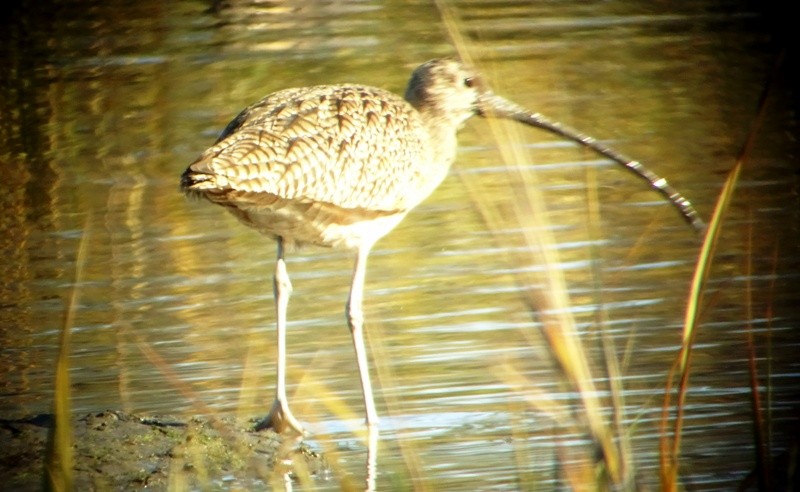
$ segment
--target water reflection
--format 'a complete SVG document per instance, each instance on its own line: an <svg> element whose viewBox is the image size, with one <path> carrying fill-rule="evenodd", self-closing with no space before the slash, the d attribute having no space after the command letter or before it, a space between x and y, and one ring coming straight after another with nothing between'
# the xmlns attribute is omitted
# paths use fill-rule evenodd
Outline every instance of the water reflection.
<svg viewBox="0 0 800 492"><path fill-rule="evenodd" d="M264 412L272 394L271 243L244 229L213 207L186 203L177 191L177 176L238 109L273 89L317 83L359 81L401 91L411 66L449 51L433 7L364 3L323 10L235 10L209 12L207 4L91 3L49 11L46 4L18 7L0 48L9 69L0 72L0 162L3 167L0 271L3 408L8 415L48 411L56 336L70 288L77 245L88 219L93 235L76 318L72 361L75 412L112 408L146 412L198 412L198 401L214 411L252 415ZM552 465L559 449L584 437L557 434L547 414L526 402L541 395L570 404L570 389L562 387L545 346L537 342L538 324L521 299L516 276L538 270L521 238L526 226L513 219L507 176L480 120L466 127L456 168L439 190L376 248L366 283L370 350L385 366L377 378L386 428L381 432L378 484L392 473L404 478L411 454L424 462L422 481L453 487L513 489L520 474L547 488L558 480ZM760 14L709 1L676 7L626 2L537 6L513 3L459 6L467 32L481 49L479 60L497 92L604 139L667 176L707 214L749 126L769 64L769 36L753 19ZM576 320L596 361L602 355L593 337L600 329L613 336L623 368L627 422L632 427L637 469L645 484L656 484L656 427L666 372L673 361L697 244L669 208L625 173L547 135L530 130L523 138L548 205L547 219L556 238ZM798 255L794 101L779 84L761 139L751 158L722 236L695 353L683 475L706 488L731 488L752 466L744 330L755 329L763 374L769 369L775 428L795 418ZM352 441L358 419L339 419L308 389L312 380L358 412L360 396L342 313L352 259L345 253L309 249L288 264L297 288L290 316L290 376L303 419L316 429L319 446ZM139 347L151 346L194 392L194 399L182 398ZM502 221L492 236L463 185L470 180ZM504 362L536 387L517 391L495 372ZM362 477L363 447L353 447L354 473ZM249 367L258 368L256 381L242 381ZM589 212L599 214L599 224L586 221ZM776 448L786 443L776 430Z"/></svg>

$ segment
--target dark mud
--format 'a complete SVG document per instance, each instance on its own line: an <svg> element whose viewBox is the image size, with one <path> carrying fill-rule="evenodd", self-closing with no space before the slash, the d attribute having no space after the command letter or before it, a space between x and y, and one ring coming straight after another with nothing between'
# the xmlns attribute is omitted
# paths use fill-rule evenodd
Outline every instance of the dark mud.
<svg viewBox="0 0 800 492"><path fill-rule="evenodd" d="M188 490L266 489L288 480L310 480L323 479L330 473L323 457L296 440L286 439L271 431L254 431L254 422L238 422L233 419L181 419L165 416L139 416L113 411L106 411L76 418L72 420L73 452L73 489L84 491L103 490ZM54 423L51 415L41 415L26 419L0 421L0 490L20 491L45 489L44 472L48 433Z"/></svg>

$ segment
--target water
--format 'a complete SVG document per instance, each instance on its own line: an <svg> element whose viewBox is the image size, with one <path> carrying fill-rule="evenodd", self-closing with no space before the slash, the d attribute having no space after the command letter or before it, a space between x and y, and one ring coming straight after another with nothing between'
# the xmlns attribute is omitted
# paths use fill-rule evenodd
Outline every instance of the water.
<svg viewBox="0 0 800 492"><path fill-rule="evenodd" d="M0 44L5 67L0 86L3 219L0 268L3 410L5 417L49 411L57 337L72 288L79 288L71 359L74 413L112 408L145 413L261 413L270 405L274 384L272 273L275 246L210 204L188 202L178 191L178 176L242 107L271 91L291 86L356 81L402 92L411 68L432 57L452 54L436 10L427 3L378 2L265 4L231 2L215 9L203 2L146 2L19 6ZM555 463L564 447L584 448L584 437L561 426L544 407L559 401L569 409L574 402L539 334L540 313L531 312L524 295L541 270L522 237L535 225L514 216L515 198L486 122L476 117L463 129L457 165L439 190L375 247L369 267L365 310L382 426L378 484L407 483L409 454L420 460L422 480L439 488L515 489L523 478L550 489L558 480ZM749 129L775 53L766 17L735 2L704 1L678 7L624 2L579 4L492 2L456 4L463 28L494 91L606 141L670 179L707 218ZM594 364L599 387L605 389L597 333L601 330L613 340L621 365L626 414L641 483L657 485L657 428L666 376L676 354L698 241L673 210L638 180L595 155L535 130L519 129L519 142L534 163L523 172L538 183L547 203L546 223L555 240L574 315ZM682 463L685 480L705 489L731 489L753 468L746 334L754 329L762 385L771 385L775 451L784 449L798 401L798 218L795 100L779 78L762 129L725 222L694 354ZM288 257L295 290L290 307L289 380L295 414L314 430L313 443L323 449L337 448L356 477L364 454L356 433L362 415L355 363L343 315L352 261L349 253L309 248ZM77 246L86 236L88 253L80 284L74 282ZM321 396L340 400L353 415L342 417ZM252 374L257 391L241 394L242 376ZM496 218L488 226L469 189Z"/></svg>

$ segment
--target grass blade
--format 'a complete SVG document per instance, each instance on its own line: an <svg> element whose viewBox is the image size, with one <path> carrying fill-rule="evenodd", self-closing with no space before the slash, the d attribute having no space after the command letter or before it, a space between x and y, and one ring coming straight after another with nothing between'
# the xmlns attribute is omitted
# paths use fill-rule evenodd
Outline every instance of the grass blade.
<svg viewBox="0 0 800 492"><path fill-rule="evenodd" d="M700 308L703 303L705 288L717 246L722 224L731 202L744 165L747 161L755 144L757 135L765 117L768 98L774 77L783 60L782 52L774 64L773 71L763 90L758 103L756 115L752 123L745 142L732 169L729 173L718 198L699 254L687 300L681 346L676 365L670 372L666 386L664 405L662 414L661 477L663 490L676 490L678 479L678 459L680 451L682 428L686 396L688 389L692 348L700 318ZM671 446L667 444L666 430L668 411L670 406L672 381L676 372L679 380L675 419Z"/></svg>
<svg viewBox="0 0 800 492"><path fill-rule="evenodd" d="M78 303L90 235L91 215L86 220L76 256L75 275L59 336L59 350L56 363L53 406L54 421L49 430L45 458L44 490L69 491L73 489L73 441L71 421L69 362L72 328Z"/></svg>

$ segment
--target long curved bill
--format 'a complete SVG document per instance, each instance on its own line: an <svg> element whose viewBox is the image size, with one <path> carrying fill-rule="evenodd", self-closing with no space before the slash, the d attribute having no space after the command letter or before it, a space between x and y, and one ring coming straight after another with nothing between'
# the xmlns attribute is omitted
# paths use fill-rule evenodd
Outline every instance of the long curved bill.
<svg viewBox="0 0 800 492"><path fill-rule="evenodd" d="M652 172L641 163L600 143L594 138L557 122L551 120L539 113L534 113L515 103L490 92L486 92L480 96L478 112L481 116L502 118L509 119L546 130L591 149L601 155L621 165L649 183L650 187L665 197L679 212L687 223L693 227L698 233L704 233L706 225L689 200L669 184L667 180Z"/></svg>

